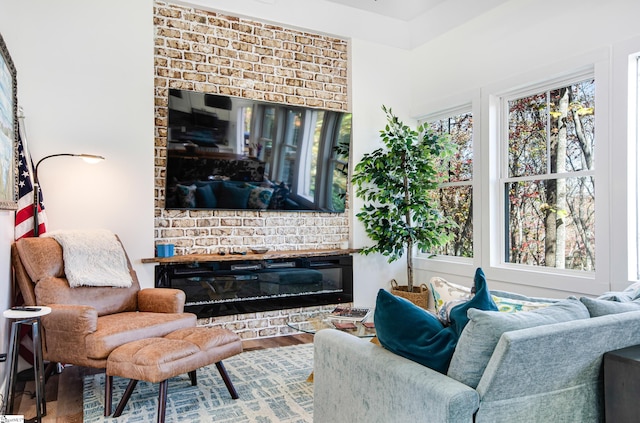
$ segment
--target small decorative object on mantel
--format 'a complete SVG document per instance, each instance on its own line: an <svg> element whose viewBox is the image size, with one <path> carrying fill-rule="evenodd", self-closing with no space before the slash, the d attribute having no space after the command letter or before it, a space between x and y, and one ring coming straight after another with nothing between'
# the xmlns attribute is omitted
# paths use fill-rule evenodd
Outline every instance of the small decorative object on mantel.
<svg viewBox="0 0 640 423"><path fill-rule="evenodd" d="M407 268L407 284L403 293L413 296L414 290L413 260L414 248L427 253L451 240L451 229L456 227L455 222L440 211L437 193L446 173L447 160L454 152L454 145L447 135L435 133L426 123L413 130L398 119L389 108L382 106L387 118L387 125L379 132L384 146L364 155L354 169L352 180L356 196L364 200L364 205L356 216L364 224L367 235L376 243L361 249L361 254L380 253L388 257L389 263L405 257ZM418 295L428 299L428 289L417 288ZM393 293L403 292L394 288Z"/></svg>
<svg viewBox="0 0 640 423"><path fill-rule="evenodd" d="M407 286L399 286L396 280L392 278L391 285L391 293L395 295L406 299L410 301L414 304L426 310L428 306L429 291L427 285L423 283L418 287L413 287L413 292L409 292Z"/></svg>

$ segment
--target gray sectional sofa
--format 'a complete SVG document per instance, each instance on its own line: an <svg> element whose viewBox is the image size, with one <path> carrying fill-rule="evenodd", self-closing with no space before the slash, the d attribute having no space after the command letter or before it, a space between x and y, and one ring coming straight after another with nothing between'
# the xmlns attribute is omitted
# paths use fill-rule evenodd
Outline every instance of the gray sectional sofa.
<svg viewBox="0 0 640 423"><path fill-rule="evenodd" d="M393 353L372 342L335 330L321 331L315 335L314 376L314 422L366 422L370 423L461 422L604 422L602 358L605 352L640 344L640 304L591 301L574 301L571 306L576 310L576 303L584 307L584 318L496 333L496 328L507 327L521 317L504 317L505 313L469 311L471 320L462 334L447 374L443 374ZM492 321L487 326L495 333L475 338L487 340L494 335L498 341L483 363L481 352L469 350L470 343L464 331L472 331L474 319L484 313L493 313L492 318L507 319L507 326ZM475 381L472 372L461 376L461 367L474 365L477 360L482 363Z"/></svg>

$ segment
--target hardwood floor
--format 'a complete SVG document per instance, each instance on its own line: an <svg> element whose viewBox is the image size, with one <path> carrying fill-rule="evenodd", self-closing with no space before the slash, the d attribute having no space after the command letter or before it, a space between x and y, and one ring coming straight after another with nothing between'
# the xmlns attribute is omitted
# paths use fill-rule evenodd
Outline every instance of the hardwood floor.
<svg viewBox="0 0 640 423"><path fill-rule="evenodd" d="M45 423L79 423L83 421L83 378L88 375L94 374L100 370L75 366L67 366L62 373L51 375L46 384L46 407L47 415L41 420ZM287 336L249 340L243 341L243 347L245 351L286 346L313 342L313 336L308 334L296 334ZM26 420L35 417L35 399L33 398L34 386L33 381L19 382L17 386L16 401L14 405L14 414L23 415Z"/></svg>

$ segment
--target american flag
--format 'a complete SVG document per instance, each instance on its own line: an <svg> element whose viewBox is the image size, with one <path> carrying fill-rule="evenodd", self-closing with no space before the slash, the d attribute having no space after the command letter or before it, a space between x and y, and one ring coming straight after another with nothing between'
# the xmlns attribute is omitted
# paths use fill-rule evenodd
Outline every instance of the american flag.
<svg viewBox="0 0 640 423"><path fill-rule="evenodd" d="M18 206L15 218L15 240L27 237L34 237L33 203L34 191L31 175L31 169L33 169L33 163L24 148L22 137L18 133ZM42 191L40 191L39 200L39 212L38 217L39 225L39 234L46 233L46 216L44 210L44 206L42 203Z"/></svg>

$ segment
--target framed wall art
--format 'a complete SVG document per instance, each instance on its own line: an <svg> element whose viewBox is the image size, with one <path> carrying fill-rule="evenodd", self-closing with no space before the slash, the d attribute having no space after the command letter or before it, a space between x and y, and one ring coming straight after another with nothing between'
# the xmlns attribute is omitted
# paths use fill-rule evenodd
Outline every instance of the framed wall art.
<svg viewBox="0 0 640 423"><path fill-rule="evenodd" d="M16 151L18 135L17 102L17 85L16 70L4 40L0 34L0 209L17 209L17 170Z"/></svg>

